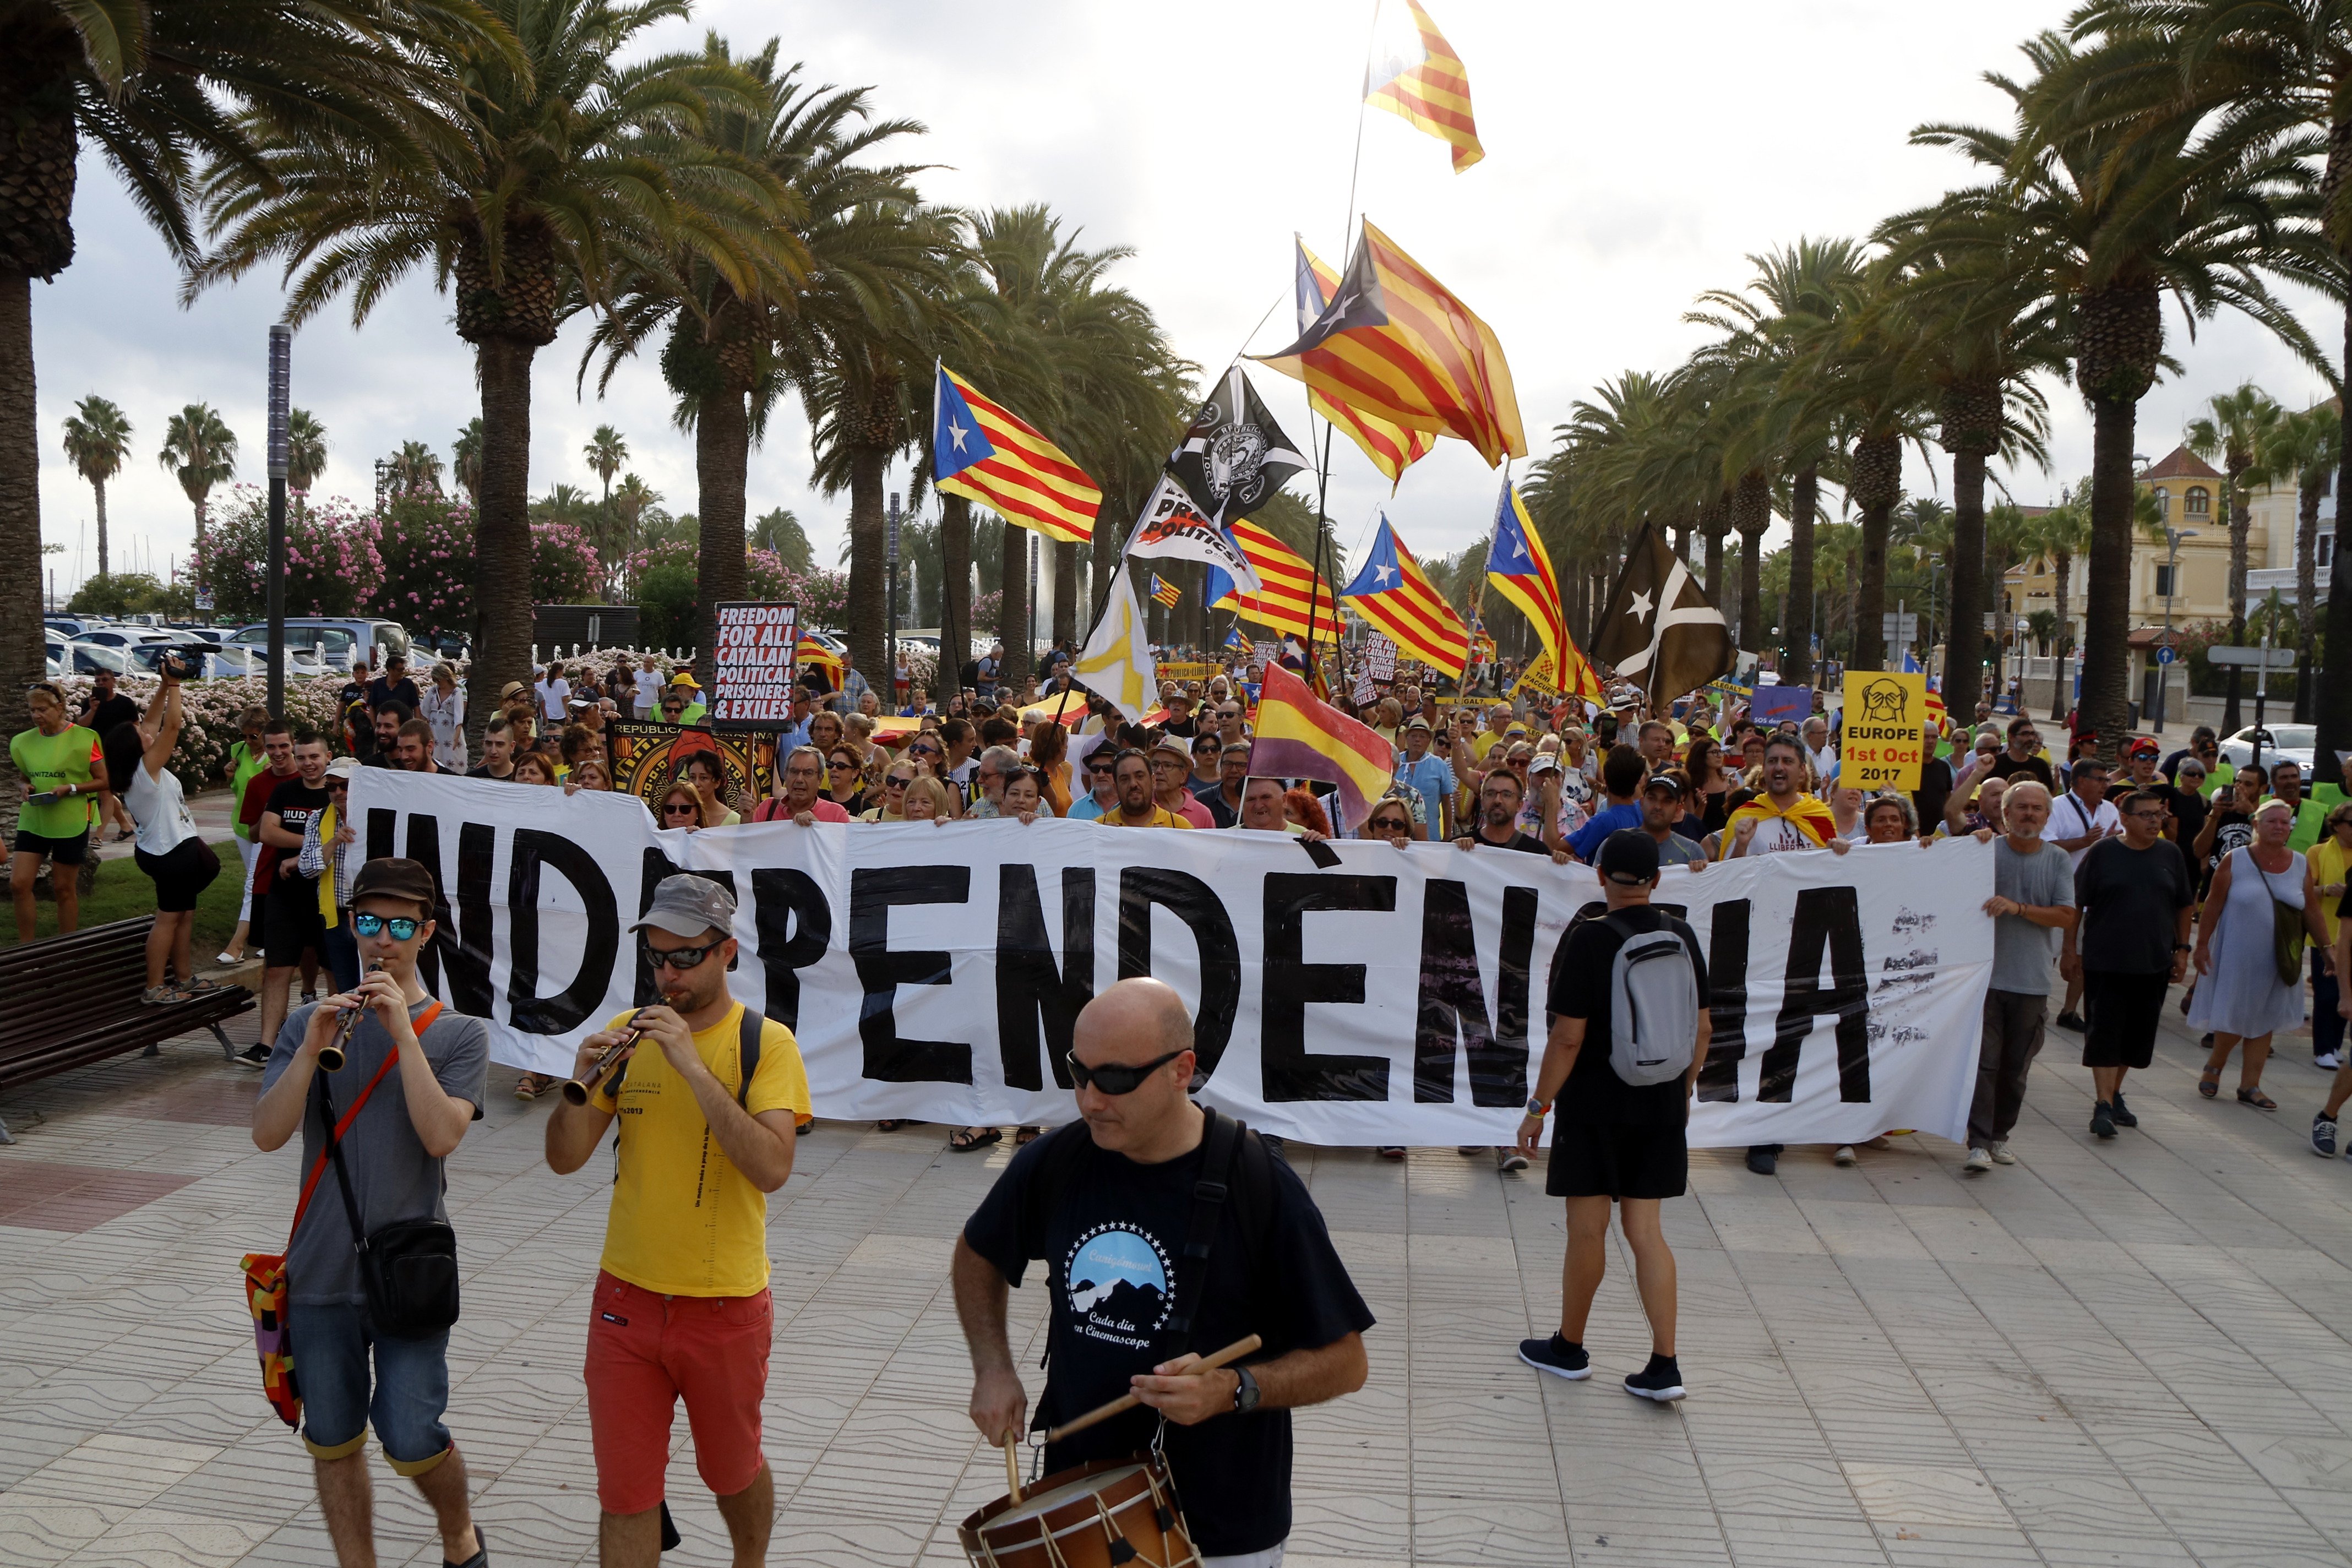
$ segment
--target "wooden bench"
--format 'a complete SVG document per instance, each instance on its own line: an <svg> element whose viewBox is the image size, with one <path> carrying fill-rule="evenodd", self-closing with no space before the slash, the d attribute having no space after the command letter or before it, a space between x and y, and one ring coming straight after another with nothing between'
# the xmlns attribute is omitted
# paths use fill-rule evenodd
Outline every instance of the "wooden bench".
<svg viewBox="0 0 2352 1568"><path fill-rule="evenodd" d="M151 914L0 950L0 1091L134 1050L155 1056L161 1041L202 1029L210 1029L227 1058L236 1051L219 1025L254 1007L255 994L243 986L226 986L177 1002L150 1005L140 1001L146 984L145 944L154 919ZM13 1142L4 1122L0 1122L0 1145Z"/></svg>

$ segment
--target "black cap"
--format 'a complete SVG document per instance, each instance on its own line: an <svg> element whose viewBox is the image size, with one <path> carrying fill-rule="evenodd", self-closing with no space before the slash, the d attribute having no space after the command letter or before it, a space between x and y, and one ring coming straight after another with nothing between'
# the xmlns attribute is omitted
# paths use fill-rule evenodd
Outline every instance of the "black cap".
<svg viewBox="0 0 2352 1568"><path fill-rule="evenodd" d="M436 900L436 886L426 868L414 858L384 858L367 860L355 876L349 901L352 906L370 897L386 897L417 904L423 916L431 917Z"/></svg>
<svg viewBox="0 0 2352 1568"><path fill-rule="evenodd" d="M1602 845L1595 867L1601 877L1629 884L1646 884L1657 880L1662 866L1657 843L1647 832L1636 829L1621 829L1612 833Z"/></svg>
<svg viewBox="0 0 2352 1568"><path fill-rule="evenodd" d="M1643 786L1644 790L1662 788L1673 794L1679 798L1683 793L1683 786L1679 779L1670 773L1662 772L1649 776Z"/></svg>

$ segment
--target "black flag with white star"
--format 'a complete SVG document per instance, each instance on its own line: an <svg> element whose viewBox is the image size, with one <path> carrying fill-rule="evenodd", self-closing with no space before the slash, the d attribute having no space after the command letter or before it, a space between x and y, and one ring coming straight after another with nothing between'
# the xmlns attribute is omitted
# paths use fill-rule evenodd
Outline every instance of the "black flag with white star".
<svg viewBox="0 0 2352 1568"><path fill-rule="evenodd" d="M1710 605L1699 584L1654 525L1645 524L1628 553L1592 651L1594 658L1613 667L1617 677L1644 687L1653 713L1662 712L1670 701L1736 668L1737 649L1723 614Z"/></svg>
<svg viewBox="0 0 2352 1568"><path fill-rule="evenodd" d="M1211 394L1165 466L1202 514L1223 528L1254 513L1291 477L1311 466L1309 459L1296 450L1235 364Z"/></svg>

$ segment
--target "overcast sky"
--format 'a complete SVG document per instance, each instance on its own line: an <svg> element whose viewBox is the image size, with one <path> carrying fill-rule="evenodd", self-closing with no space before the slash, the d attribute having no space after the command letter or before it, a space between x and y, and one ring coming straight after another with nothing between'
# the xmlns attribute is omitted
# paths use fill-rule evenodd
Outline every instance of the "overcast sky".
<svg viewBox="0 0 2352 1568"><path fill-rule="evenodd" d="M1466 64L1486 159L1457 176L1444 144L1380 110L1363 114L1358 206L1494 326L1507 353L1535 450L1597 383L1630 368L1666 371L1707 334L1679 321L1700 290L1745 281L1748 254L1808 235L1853 234L1972 176L1953 154L1906 144L1914 123L1948 119L2002 122L2006 103L1980 73L2021 68L2015 43L2065 14L2057 0L1982 0L1958 7L1858 0L1702 0L1663 8L1428 0L1433 16ZM1087 243L1137 249L1115 276L1155 308L1179 351L1213 373L1244 345L1267 353L1288 342L1291 233L1339 262L1371 0L1202 0L1178 8L1033 1L991 12L959 4L874 0L854 6L706 0L661 45L694 47L708 26L749 52L780 31L813 80L874 86L879 110L929 125L901 153L940 164L922 183L932 198L975 206L1045 202L1083 227ZM90 493L62 458L59 424L85 393L111 396L135 423L134 457L109 494L117 570L184 558L194 539L191 508L154 457L166 416L193 400L215 404L244 443L238 479L262 480L265 331L278 312L277 279L257 277L180 309L172 265L101 163L85 154L77 208L77 261L35 298L46 538L60 591L95 569ZM419 277L354 331L341 310L307 325L295 340L294 395L330 432L324 491L369 495L371 460L419 437L443 452L478 407L470 354L451 330L448 302ZM626 434L635 469L677 510L694 510L692 449L650 360L623 370L604 399L574 395L582 326L538 356L530 489L596 484L579 450L600 422ZM2192 344L2168 310L2168 346L2188 370L2142 403L2138 450L2160 456L2203 400L2248 378L2298 407L2323 394L2321 378L2242 320L2209 322ZM1423 558L1460 549L1488 527L1497 479L1466 446L1449 440L1406 475L1390 515ZM793 507L826 563L839 547L846 500L810 490L806 425L793 408L751 462L751 512ZM2090 423L2077 395L2054 387L2055 467L2008 476L2018 500L2042 501L2088 471ZM1342 542L1354 544L1386 482L1343 438L1336 447L1329 502ZM1297 385L1261 371L1259 388L1295 437L1307 438ZM1943 494L1940 454L1933 470L1911 458L1910 489ZM2325 308L2305 314L2324 343L2341 340Z"/></svg>

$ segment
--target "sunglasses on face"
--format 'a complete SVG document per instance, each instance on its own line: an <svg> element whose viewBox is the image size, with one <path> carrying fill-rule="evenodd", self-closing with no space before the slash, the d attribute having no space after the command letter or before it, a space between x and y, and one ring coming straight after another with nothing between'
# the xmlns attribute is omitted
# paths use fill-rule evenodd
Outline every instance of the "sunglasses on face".
<svg viewBox="0 0 2352 1568"><path fill-rule="evenodd" d="M1075 1084L1080 1088L1091 1088L1106 1095L1121 1096L1134 1091L1154 1072L1184 1053L1181 1050L1168 1053L1150 1062L1136 1066L1108 1064L1095 1068L1078 1061L1074 1049L1065 1057Z"/></svg>
<svg viewBox="0 0 2352 1568"><path fill-rule="evenodd" d="M692 816L698 815L700 809L698 805L688 803L671 803L664 805L663 812L665 816Z"/></svg>
<svg viewBox="0 0 2352 1568"><path fill-rule="evenodd" d="M667 967L681 973L698 967L719 943L714 942L695 946L686 946L665 950L654 948L647 944L646 951L650 963L656 968Z"/></svg>
<svg viewBox="0 0 2352 1568"><path fill-rule="evenodd" d="M910 754L919 757L935 757L943 755L942 752L936 748L925 746L916 746L910 748Z"/></svg>
<svg viewBox="0 0 2352 1568"><path fill-rule="evenodd" d="M1397 819L1383 816L1373 819L1369 825L1370 828L1376 833L1388 833L1409 837L1410 828L1407 823Z"/></svg>
<svg viewBox="0 0 2352 1568"><path fill-rule="evenodd" d="M415 937L422 923L418 919L407 917L384 917L373 913L357 913L352 916L352 929L357 936L373 937L388 929L394 941L408 941Z"/></svg>
<svg viewBox="0 0 2352 1568"><path fill-rule="evenodd" d="M885 783L887 787L903 790L912 782L910 778L895 775L886 777Z"/></svg>

